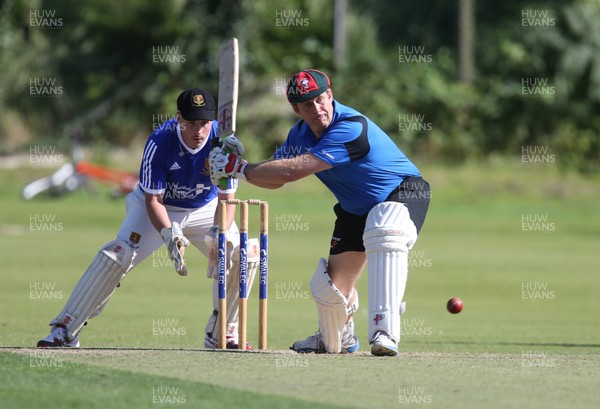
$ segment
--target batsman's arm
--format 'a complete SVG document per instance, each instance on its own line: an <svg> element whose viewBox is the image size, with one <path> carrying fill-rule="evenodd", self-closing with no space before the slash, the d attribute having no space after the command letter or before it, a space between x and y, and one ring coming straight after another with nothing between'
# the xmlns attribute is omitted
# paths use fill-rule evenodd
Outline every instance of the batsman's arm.
<svg viewBox="0 0 600 409"><path fill-rule="evenodd" d="M304 153L293 158L279 159L273 159L253 164L249 163L245 168L244 172L248 182L256 186L271 189L279 188L287 183L295 181L318 172L330 169L332 166L318 158L311 153Z"/></svg>
<svg viewBox="0 0 600 409"><path fill-rule="evenodd" d="M162 200L162 195L148 193L144 191L146 209L149 217L152 224L156 229L159 233L164 227L171 228L171 221Z"/></svg>

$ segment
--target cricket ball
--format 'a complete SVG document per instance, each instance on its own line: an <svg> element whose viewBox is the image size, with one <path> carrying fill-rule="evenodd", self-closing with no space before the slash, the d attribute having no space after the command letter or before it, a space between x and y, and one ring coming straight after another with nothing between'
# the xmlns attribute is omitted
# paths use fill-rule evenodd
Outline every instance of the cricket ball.
<svg viewBox="0 0 600 409"><path fill-rule="evenodd" d="M461 299L457 297L452 297L454 298L449 299L447 303L447 311L453 314L457 314L461 312L463 308L463 303Z"/></svg>

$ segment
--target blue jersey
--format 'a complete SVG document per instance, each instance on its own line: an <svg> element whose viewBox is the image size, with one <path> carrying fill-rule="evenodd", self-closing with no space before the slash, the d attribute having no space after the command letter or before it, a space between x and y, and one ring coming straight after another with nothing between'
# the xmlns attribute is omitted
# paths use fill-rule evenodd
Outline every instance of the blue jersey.
<svg viewBox="0 0 600 409"><path fill-rule="evenodd" d="M422 176L417 168L396 145L385 132L361 113L334 100L333 105L334 109L332 121L321 137L317 139L307 124L301 119L290 131L288 137L282 146L278 148L274 156L275 159L290 158L309 152L333 167L315 174L329 189L335 196L344 210L357 215L365 215L377 204L385 201L392 191L408 176Z"/></svg>
<svg viewBox="0 0 600 409"><path fill-rule="evenodd" d="M183 141L177 119L171 119L160 126L147 140L143 155L140 171L140 187L144 192L162 195L164 204L184 208L200 208L217 196L217 189L211 182L208 161L212 139L217 137L218 127L218 122L213 120L210 134L205 145L196 149L189 148ZM235 191L236 179L228 179L229 186L227 191Z"/></svg>

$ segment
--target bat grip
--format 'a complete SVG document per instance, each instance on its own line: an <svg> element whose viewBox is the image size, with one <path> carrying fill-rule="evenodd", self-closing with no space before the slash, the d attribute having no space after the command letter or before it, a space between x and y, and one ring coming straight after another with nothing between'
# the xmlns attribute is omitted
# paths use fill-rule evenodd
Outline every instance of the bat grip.
<svg viewBox="0 0 600 409"><path fill-rule="evenodd" d="M224 153L231 153L231 149L228 149L225 144L225 136L221 137L223 138L214 138L212 141L212 147L220 147L222 148ZM228 186L228 179L226 178L221 178L218 185L220 189L225 190L227 190Z"/></svg>
<svg viewBox="0 0 600 409"><path fill-rule="evenodd" d="M221 190L227 190L228 186L228 179L224 178L223 178L219 180L219 184L218 185Z"/></svg>

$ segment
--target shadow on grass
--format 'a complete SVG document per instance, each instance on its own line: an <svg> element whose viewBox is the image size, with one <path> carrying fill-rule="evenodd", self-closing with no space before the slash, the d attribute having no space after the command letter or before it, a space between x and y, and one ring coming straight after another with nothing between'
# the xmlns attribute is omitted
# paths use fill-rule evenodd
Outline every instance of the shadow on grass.
<svg viewBox="0 0 600 409"><path fill-rule="evenodd" d="M218 349L182 348L154 348L132 347L89 347L71 348L67 347L51 348L39 348L27 346L0 346L0 351L5 350L9 350L24 351L28 350L51 351L95 351L175 351L192 352L215 353L254 354L276 354L281 355L281 353L298 355L297 352L290 350L246 350L228 349L224 350Z"/></svg>
<svg viewBox="0 0 600 409"><path fill-rule="evenodd" d="M539 342L492 342L470 341L436 341L432 342L428 342L428 344L442 344L446 345L450 344L461 345L491 345L514 346L538 346L555 347L578 348L600 348L600 344L586 344L564 343L555 343L547 342L549 343Z"/></svg>

